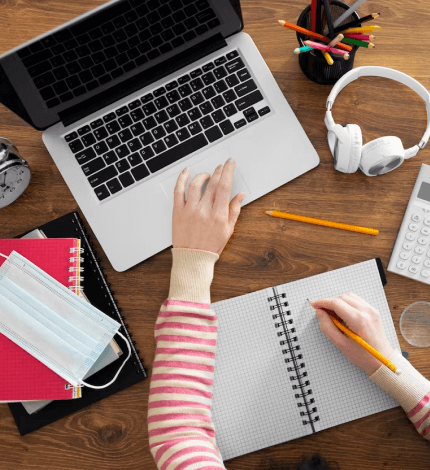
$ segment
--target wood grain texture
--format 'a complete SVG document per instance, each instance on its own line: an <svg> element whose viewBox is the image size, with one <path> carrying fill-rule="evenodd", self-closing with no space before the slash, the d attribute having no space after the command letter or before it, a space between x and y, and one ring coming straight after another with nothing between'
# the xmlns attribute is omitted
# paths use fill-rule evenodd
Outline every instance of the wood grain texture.
<svg viewBox="0 0 430 470"><path fill-rule="evenodd" d="M295 34L276 25L277 18L294 22L308 3L303 0L242 0L245 30L251 35L321 158L319 167L243 208L235 233L217 265L211 299L216 301L345 266L378 256L387 264L421 163L429 161L430 150L426 149L399 169L382 177L368 178L361 173L346 176L335 171L326 141L326 131L323 121L329 87L314 84L301 73L293 50L297 45ZM7 405L0 405L0 469L64 470L120 468L124 470L157 469L149 452L146 421L149 384L147 380L27 436L20 437ZM419 436L400 407L303 438L256 452L227 462L228 470L268 469L271 459L293 465L303 455L318 452L344 469L429 469L430 444ZM32 182L21 199L0 212L0 238L11 237L78 208L76 203L43 144L41 135L5 108L0 106L1 134L13 140L32 169ZM337 123L358 123L363 131L365 142L383 135L398 135L408 148L418 142L426 126L425 108L419 97L405 87L387 80L366 78L352 84L339 95L332 112ZM376 50L358 50L354 65L384 65L408 73L430 90L430 74L426 65L426 43L415 38L426 38L430 19L427 0L368 0L360 9L360 15L381 12L377 22L384 30L377 33ZM150 373L155 349L153 330L159 307L167 295L171 262L170 251L166 250L125 273L115 273L94 238L103 266ZM0 0L0 54L101 4L101 0ZM386 292L401 346L410 352L410 360L426 377L430 377L429 350L409 347L400 334L399 317L404 308L416 300L428 300L428 286L388 273ZM299 214L380 229L380 234L376 237L267 217L261 210L284 210Z"/></svg>

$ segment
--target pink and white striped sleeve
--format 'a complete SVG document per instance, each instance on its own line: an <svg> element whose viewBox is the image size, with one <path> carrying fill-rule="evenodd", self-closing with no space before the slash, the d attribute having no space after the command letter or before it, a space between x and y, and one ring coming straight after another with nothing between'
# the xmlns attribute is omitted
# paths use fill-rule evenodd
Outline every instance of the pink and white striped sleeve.
<svg viewBox="0 0 430 470"><path fill-rule="evenodd" d="M159 313L155 328L156 352L151 379L148 410L149 445L152 454L160 470L194 470L198 469L213 470L225 469L220 452L215 443L215 431L211 416L212 393L217 335L217 317L210 308L210 286L213 276L214 265L218 258L217 254L205 251L185 249L172 249L173 261L169 298L163 304Z"/></svg>
<svg viewBox="0 0 430 470"><path fill-rule="evenodd" d="M400 375L395 374L383 365L373 374L369 378L394 397L400 405L406 412L409 419L414 425L416 429L425 439L430 440L430 382L412 366L408 360L403 357L400 351L394 350L388 359L402 371Z"/></svg>

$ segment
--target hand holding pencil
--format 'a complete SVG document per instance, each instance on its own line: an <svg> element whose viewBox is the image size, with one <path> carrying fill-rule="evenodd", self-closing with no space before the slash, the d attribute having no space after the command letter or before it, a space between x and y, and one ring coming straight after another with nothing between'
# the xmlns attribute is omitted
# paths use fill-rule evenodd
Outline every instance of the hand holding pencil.
<svg viewBox="0 0 430 470"><path fill-rule="evenodd" d="M395 368L387 359L392 353L393 349L388 342L380 317L379 312L359 297L354 294L347 294L336 298L324 299L310 302L316 310L316 314L320 323L321 330L345 355L349 360L370 375L374 373L382 364L381 359L377 359L373 353L369 353L361 343L361 346L355 337L350 340L351 336L342 332L328 313L327 310L334 312L343 323L347 325L347 330L351 331L373 349L377 351L389 364ZM396 374L400 372L398 368Z"/></svg>

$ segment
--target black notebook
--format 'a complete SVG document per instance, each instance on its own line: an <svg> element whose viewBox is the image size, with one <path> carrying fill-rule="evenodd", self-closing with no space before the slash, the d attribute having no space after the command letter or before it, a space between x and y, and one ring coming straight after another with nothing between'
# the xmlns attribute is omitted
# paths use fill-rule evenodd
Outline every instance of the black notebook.
<svg viewBox="0 0 430 470"><path fill-rule="evenodd" d="M378 310L391 347L401 350L383 288L385 277L380 260L374 259L357 264L212 304L218 319L218 337L213 392L212 414L215 427L217 444L225 460L313 433L398 406L394 399L370 380L367 374L352 364L334 344L321 332L318 320L309 301L354 292Z"/></svg>
<svg viewBox="0 0 430 470"><path fill-rule="evenodd" d="M37 227L49 238L79 238L84 251L82 255L85 264L83 291L91 304L121 324L119 331L128 339L132 350L132 354L114 383L106 388L98 390L85 387L82 398L75 400L66 400L54 401L36 413L29 415L21 403L11 403L9 406L21 435L24 435L71 414L87 406L144 380L147 376L144 366L126 325L101 268L92 244L81 220L77 212L72 212L44 225ZM103 385L112 379L127 355L123 353L122 357L89 378L88 383L95 385ZM119 335L115 335L115 339L122 351L128 351L127 346L124 341ZM18 238L26 234L21 234Z"/></svg>

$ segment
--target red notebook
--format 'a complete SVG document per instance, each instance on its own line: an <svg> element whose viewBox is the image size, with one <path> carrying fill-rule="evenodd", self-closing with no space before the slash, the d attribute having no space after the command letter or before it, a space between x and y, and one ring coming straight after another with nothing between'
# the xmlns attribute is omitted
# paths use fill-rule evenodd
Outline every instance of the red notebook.
<svg viewBox="0 0 430 470"><path fill-rule="evenodd" d="M41 362L28 353L0 332L0 402L7 402L37 400L61 400L81 397L81 389L71 385ZM79 293L80 287L81 262L80 255L80 240L76 239L0 239L0 253L7 256L14 250L26 258L65 286L70 287L74 292ZM0 266L7 260L0 256Z"/></svg>

